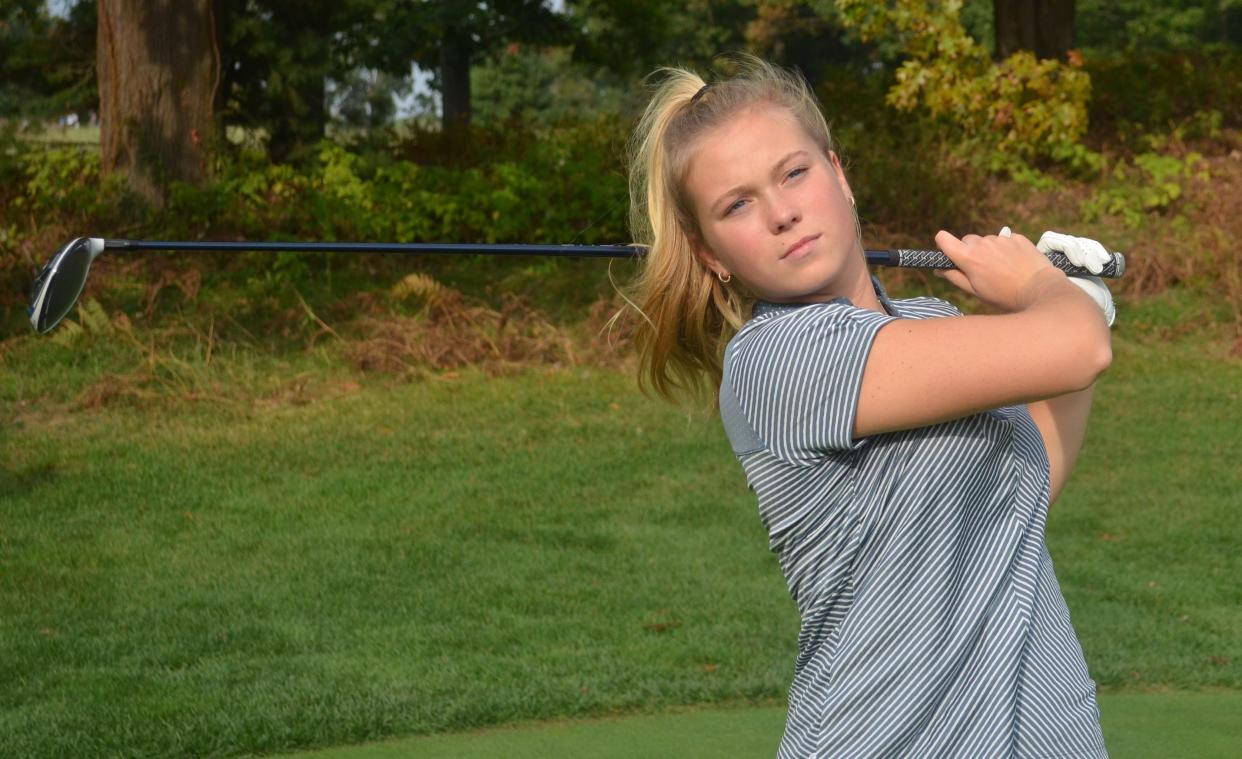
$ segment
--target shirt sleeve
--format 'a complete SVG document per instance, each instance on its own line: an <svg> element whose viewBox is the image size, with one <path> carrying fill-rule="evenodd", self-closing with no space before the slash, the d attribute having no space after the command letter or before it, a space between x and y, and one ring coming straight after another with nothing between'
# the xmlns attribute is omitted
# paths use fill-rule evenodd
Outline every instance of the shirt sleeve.
<svg viewBox="0 0 1242 759"><path fill-rule="evenodd" d="M725 381L729 383L741 414L773 456L795 465L811 465L823 459L826 454L856 447L853 432L862 376L877 331L895 317L837 302L804 307L754 323L740 333L726 356Z"/></svg>

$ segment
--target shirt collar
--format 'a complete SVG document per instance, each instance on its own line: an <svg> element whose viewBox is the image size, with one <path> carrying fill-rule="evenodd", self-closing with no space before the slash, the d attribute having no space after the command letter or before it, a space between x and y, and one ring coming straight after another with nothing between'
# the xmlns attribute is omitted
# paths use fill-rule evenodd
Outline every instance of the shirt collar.
<svg viewBox="0 0 1242 759"><path fill-rule="evenodd" d="M752 312L754 317L772 314L781 314L790 312L809 305L818 305L814 303L777 303L761 300L756 300ZM871 274L871 282L878 298L888 315L897 316L897 310L880 281L875 276ZM852 306L853 302L849 298L842 296L826 302L833 303L839 303Z"/></svg>

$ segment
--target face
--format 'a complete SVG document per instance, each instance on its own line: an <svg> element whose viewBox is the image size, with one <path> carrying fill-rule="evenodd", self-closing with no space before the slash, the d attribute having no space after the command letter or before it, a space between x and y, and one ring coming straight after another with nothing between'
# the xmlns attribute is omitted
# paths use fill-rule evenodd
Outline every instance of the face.
<svg viewBox="0 0 1242 759"><path fill-rule="evenodd" d="M701 237L692 236L697 256L717 274L736 276L760 298L776 302L812 302L852 294L867 273L856 233L849 187L836 154L823 152L787 109L771 106L748 108L701 138L688 168L686 187L700 227Z"/></svg>

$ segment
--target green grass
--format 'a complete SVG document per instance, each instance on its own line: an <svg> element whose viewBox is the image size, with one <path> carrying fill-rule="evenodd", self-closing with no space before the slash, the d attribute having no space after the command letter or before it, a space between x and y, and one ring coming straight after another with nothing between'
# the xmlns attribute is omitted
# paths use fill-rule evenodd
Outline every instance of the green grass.
<svg viewBox="0 0 1242 759"><path fill-rule="evenodd" d="M525 725L452 735L423 737L288 755L288 759L391 759L416 756L422 759L543 759L547 757L577 757L581 759L630 759L634 757L673 756L683 759L738 759L773 755L784 727L785 708L675 710L661 715ZM1242 743L1242 694L1231 693L1109 694L1101 697L1101 718L1110 754L1121 759L1167 759L1171 757L1195 757L1199 759L1232 759Z"/></svg>
<svg viewBox="0 0 1242 759"><path fill-rule="evenodd" d="M81 145L86 146L98 146L100 139L100 128L96 126L62 127L51 126L42 131L25 133L21 134L22 139L32 142Z"/></svg>
<svg viewBox="0 0 1242 759"><path fill-rule="evenodd" d="M0 732L13 756L221 756L351 744L395 736L459 731L530 720L655 712L690 703L779 706L791 675L798 623L747 490L715 420L692 417L639 396L627 375L581 367L489 378L470 372L410 384L350 375L327 351L278 359L219 349L212 365L193 352L162 368L114 338L96 337L76 348L23 336L0 344ZM1237 415L1242 366L1195 335L1177 340L1121 329L1113 369L1102 383L1087 452L1049 525L1051 551L1093 674L1107 695L1151 689L1242 689L1242 626ZM97 385L124 371L155 371L155 396L100 396Z"/></svg>

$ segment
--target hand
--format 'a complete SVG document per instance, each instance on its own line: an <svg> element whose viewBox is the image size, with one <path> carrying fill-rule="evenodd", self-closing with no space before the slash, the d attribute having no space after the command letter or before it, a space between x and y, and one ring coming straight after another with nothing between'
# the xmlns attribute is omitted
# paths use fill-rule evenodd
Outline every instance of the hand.
<svg viewBox="0 0 1242 759"><path fill-rule="evenodd" d="M1111 257L1103 245L1096 241L1085 237L1077 237L1047 230L1041 237L1036 247L1041 253L1062 252L1073 265L1086 268L1094 274L1098 274ZM1103 280L1096 276L1078 277L1074 276L1069 278L1071 282L1079 287L1093 299L1103 312L1109 326L1114 324L1116 313L1111 293Z"/></svg>
<svg viewBox="0 0 1242 759"><path fill-rule="evenodd" d="M1065 278L1027 238L1021 235L1005 234L985 237L967 235L959 239L944 230L936 235L936 243L955 265L956 269L936 271L938 275L1000 311L1013 312L1026 310L1050 288L1060 287Z"/></svg>
<svg viewBox="0 0 1242 759"><path fill-rule="evenodd" d="M1059 252L1064 254L1071 264L1088 269L1092 275L1098 275L1103 269L1104 265L1111 260L1111 256L1101 243L1089 238L1073 236L1052 231L1045 231L1036 246L1041 253Z"/></svg>

